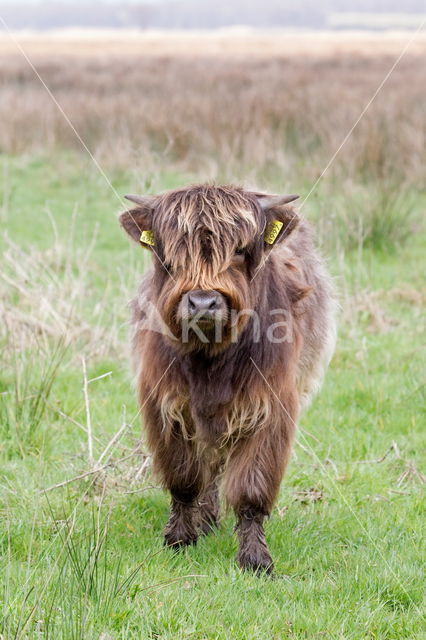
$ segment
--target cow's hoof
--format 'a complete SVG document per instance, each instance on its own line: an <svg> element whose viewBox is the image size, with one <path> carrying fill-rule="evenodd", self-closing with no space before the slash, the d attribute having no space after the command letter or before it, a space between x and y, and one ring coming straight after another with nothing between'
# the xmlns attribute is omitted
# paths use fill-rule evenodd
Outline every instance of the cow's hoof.
<svg viewBox="0 0 426 640"><path fill-rule="evenodd" d="M246 571L250 571L254 573L258 576L263 575L261 574L271 575L273 571L273 562L269 553L262 548L260 549L253 549L238 553L237 560L241 568Z"/></svg>

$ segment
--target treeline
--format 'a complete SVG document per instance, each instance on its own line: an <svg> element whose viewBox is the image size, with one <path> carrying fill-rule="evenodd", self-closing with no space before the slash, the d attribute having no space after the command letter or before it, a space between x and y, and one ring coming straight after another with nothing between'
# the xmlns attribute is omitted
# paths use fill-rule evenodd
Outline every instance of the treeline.
<svg viewBox="0 0 426 640"><path fill-rule="evenodd" d="M335 12L408 13L424 13L423 0L358 0L355 5L354 0L300 0L296 3L292 0L217 0L159 0L155 3L142 0L139 4L132 2L71 2L46 1L21 3L0 1L0 14L9 27L16 29L52 29L72 27L107 28L202 29L241 25L260 28L289 27L325 28L330 25L330 15Z"/></svg>

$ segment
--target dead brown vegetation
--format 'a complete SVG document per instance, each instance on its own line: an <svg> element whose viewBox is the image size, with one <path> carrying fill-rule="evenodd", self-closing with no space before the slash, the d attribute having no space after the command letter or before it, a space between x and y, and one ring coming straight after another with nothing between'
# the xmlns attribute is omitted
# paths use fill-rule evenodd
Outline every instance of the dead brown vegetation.
<svg viewBox="0 0 426 640"><path fill-rule="evenodd" d="M137 166L147 172L165 168L187 172L202 178L235 179L273 184L314 182L372 96L410 37L354 38L307 36L298 39L293 35L233 35L174 37L155 35L138 38L84 39L22 40L29 57L86 144L103 163L122 167ZM420 185L424 178L424 158L426 136L424 90L426 75L424 60L425 41L420 35L404 56L329 170L340 179L364 181L377 180ZM3 54L0 64L0 151L9 153L79 148L79 141L14 42L5 42L4 37L0 44Z"/></svg>

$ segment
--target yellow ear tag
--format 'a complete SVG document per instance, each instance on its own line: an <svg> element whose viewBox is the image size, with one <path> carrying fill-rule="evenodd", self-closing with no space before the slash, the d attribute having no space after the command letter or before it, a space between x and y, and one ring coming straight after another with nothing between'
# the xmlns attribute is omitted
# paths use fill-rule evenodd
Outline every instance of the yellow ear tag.
<svg viewBox="0 0 426 640"><path fill-rule="evenodd" d="M264 241L270 245L274 244L277 237L283 226L282 222L277 220L273 220L267 225L264 236Z"/></svg>
<svg viewBox="0 0 426 640"><path fill-rule="evenodd" d="M143 230L140 237L140 242L144 244L149 244L147 245L154 246L155 244L154 235L153 231L149 230Z"/></svg>

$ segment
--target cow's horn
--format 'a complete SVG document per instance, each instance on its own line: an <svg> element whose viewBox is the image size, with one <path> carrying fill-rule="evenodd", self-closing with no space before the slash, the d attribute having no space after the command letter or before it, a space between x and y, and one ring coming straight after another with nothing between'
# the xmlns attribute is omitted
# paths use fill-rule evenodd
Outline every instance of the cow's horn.
<svg viewBox="0 0 426 640"><path fill-rule="evenodd" d="M282 205L287 204L299 198L299 195L279 195L275 196L263 196L258 199L260 205L263 210L266 210L272 207L278 206Z"/></svg>
<svg viewBox="0 0 426 640"><path fill-rule="evenodd" d="M141 196L129 194L124 196L126 199L139 205L145 206L149 205L150 206L152 204L153 196Z"/></svg>

